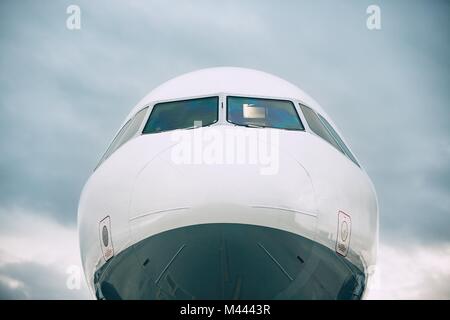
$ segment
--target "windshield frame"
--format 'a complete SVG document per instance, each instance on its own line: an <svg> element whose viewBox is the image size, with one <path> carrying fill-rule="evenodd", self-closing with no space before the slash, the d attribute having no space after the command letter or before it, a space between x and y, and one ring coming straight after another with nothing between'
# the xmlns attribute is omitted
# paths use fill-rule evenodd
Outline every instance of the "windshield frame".
<svg viewBox="0 0 450 320"><path fill-rule="evenodd" d="M254 96L240 95L232 94L230 95L225 95L224 100L226 104L226 107L224 111L225 115L225 119L227 123L237 126L252 128L256 128L275 129L293 131L306 132L306 127L303 122L302 118L301 118L295 102L289 99L283 98L270 97ZM242 98L262 100L271 101L283 102L287 102L291 104L299 123L302 128L300 129L286 128L267 126L263 126L248 124L241 124L233 122L229 120L229 109L228 98Z"/></svg>

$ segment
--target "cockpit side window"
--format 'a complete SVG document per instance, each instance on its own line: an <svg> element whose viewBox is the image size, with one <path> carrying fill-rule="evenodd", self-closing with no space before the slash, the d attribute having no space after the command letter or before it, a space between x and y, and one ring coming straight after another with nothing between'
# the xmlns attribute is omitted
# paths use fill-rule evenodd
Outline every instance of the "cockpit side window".
<svg viewBox="0 0 450 320"><path fill-rule="evenodd" d="M356 159L345 144L338 134L325 118L310 108L301 104L299 104L302 111L311 130L316 134L331 144L345 155L353 162L358 166L360 166Z"/></svg>
<svg viewBox="0 0 450 320"><path fill-rule="evenodd" d="M291 101L271 99L257 98L243 97L227 96L227 121L237 125L251 127L265 127L292 130L298 130L303 131L304 127L298 115L294 105Z"/></svg>
<svg viewBox="0 0 450 320"><path fill-rule="evenodd" d="M300 103L300 107L311 130L316 134L326 141L333 145L336 149L344 153L342 149L320 120L318 116L315 111L314 111L310 108L301 104Z"/></svg>
<svg viewBox="0 0 450 320"><path fill-rule="evenodd" d="M179 101L167 102L155 104L148 120L143 130L143 134L155 133L179 129L184 129L193 128L197 126L208 126L218 121L219 107L218 109L219 97L208 97L206 98L202 98Z"/></svg>
<svg viewBox="0 0 450 320"><path fill-rule="evenodd" d="M120 130L114 139L101 159L97 167L111 155L115 151L132 138L137 134L147 112L148 106L135 114L135 116L126 122Z"/></svg>
<svg viewBox="0 0 450 320"><path fill-rule="evenodd" d="M359 166L359 164L354 156L345 144L341 138L338 134L325 118L323 117L319 114L318 116L324 125L333 136L334 138L340 146L349 159Z"/></svg>

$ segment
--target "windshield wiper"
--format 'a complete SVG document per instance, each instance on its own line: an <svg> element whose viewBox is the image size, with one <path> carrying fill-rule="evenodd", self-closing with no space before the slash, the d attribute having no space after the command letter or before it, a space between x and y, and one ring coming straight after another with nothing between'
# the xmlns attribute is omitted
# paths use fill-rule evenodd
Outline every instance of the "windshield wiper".
<svg viewBox="0 0 450 320"><path fill-rule="evenodd" d="M242 124L246 127L255 128L265 128L268 126L263 125L249 124Z"/></svg>

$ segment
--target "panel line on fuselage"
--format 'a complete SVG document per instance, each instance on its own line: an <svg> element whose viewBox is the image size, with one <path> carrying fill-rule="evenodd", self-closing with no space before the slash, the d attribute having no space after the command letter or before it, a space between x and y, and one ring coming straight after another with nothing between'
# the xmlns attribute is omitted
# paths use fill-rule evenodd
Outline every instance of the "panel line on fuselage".
<svg viewBox="0 0 450 320"><path fill-rule="evenodd" d="M277 259L273 257L267 249L260 243L258 243L258 246L264 250L265 252L270 258L281 270L289 279L291 281L295 280L290 276L290 275L283 267L278 261Z"/></svg>
<svg viewBox="0 0 450 320"><path fill-rule="evenodd" d="M155 281L156 286L164 274L176 258L179 254L186 246L186 244L183 244L175 254L169 262L162 271L158 277Z"/></svg>
<svg viewBox="0 0 450 320"><path fill-rule="evenodd" d="M180 207L176 208L173 208L158 210L145 213L129 218L129 221L131 221L139 219L147 216L150 215L166 212L171 211L176 211L181 210L190 209L190 207Z"/></svg>
<svg viewBox="0 0 450 320"><path fill-rule="evenodd" d="M317 214L315 213L305 211L301 211L290 208L279 207L275 206L256 205L252 205L251 207L253 208L270 209L274 209L279 210L292 212L301 214L314 217L317 217Z"/></svg>

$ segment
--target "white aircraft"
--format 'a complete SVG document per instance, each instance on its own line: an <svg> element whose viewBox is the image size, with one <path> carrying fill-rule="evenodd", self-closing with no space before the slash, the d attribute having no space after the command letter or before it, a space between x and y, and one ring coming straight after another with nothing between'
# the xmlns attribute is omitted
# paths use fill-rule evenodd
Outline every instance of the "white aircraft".
<svg viewBox="0 0 450 320"><path fill-rule="evenodd" d="M376 262L378 235L378 208L376 195L369 177L330 118L315 101L291 83L267 73L243 68L222 67L201 70L176 77L151 91L129 114L82 191L78 212L78 221L81 253L84 271L91 291L97 299L361 299L366 295Z"/></svg>

